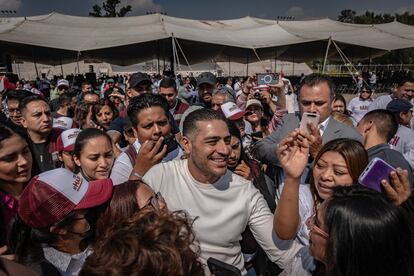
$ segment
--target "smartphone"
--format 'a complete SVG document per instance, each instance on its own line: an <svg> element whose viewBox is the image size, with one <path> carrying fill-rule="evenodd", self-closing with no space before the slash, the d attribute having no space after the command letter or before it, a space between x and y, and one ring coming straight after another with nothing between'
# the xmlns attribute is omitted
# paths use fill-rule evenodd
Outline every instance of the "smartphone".
<svg viewBox="0 0 414 276"><path fill-rule="evenodd" d="M178 148L178 142L176 140L174 135L170 134L170 135L164 137L164 139L163 143L158 152L161 152L165 144L166 146L167 144L167 150L166 154L167 154L173 151Z"/></svg>
<svg viewBox="0 0 414 276"><path fill-rule="evenodd" d="M395 171L395 168L383 160L379 158L373 158L369 163L363 172L360 176L358 180L359 184L377 191L381 193L382 189L380 182L384 179L390 183L390 172Z"/></svg>
<svg viewBox="0 0 414 276"><path fill-rule="evenodd" d="M262 131L259 131L251 133L251 136L254 138L263 138L263 132Z"/></svg>
<svg viewBox="0 0 414 276"><path fill-rule="evenodd" d="M242 275L240 270L236 267L232 265L223 262L214 258L210 257L207 261L207 264L209 268L211 274L213 274L216 276L240 276Z"/></svg>
<svg viewBox="0 0 414 276"><path fill-rule="evenodd" d="M257 84L260 85L276 85L279 81L279 77L277 74L273 73L260 73L258 74L257 75Z"/></svg>
<svg viewBox="0 0 414 276"><path fill-rule="evenodd" d="M317 127L319 123L320 117L319 113L313 113L305 112L302 114L302 118L300 124L300 129L301 129L309 133L310 133L310 130L308 126L309 123L313 124L316 128Z"/></svg>

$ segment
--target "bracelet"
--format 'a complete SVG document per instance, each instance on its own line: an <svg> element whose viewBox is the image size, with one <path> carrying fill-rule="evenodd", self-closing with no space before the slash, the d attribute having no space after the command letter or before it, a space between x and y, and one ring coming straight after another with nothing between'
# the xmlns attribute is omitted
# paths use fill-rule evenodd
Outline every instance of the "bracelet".
<svg viewBox="0 0 414 276"><path fill-rule="evenodd" d="M136 177L139 179L137 180L142 180L142 176L140 174L133 170L131 174L131 175Z"/></svg>

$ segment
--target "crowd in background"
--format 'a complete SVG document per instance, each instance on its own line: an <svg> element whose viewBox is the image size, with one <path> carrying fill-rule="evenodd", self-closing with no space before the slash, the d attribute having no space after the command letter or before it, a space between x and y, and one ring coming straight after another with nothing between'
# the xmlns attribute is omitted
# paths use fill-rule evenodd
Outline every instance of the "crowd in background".
<svg viewBox="0 0 414 276"><path fill-rule="evenodd" d="M312 74L292 80L280 74L270 74L275 80L270 84L261 84L257 76L219 78L206 71L196 77L148 75L139 71L133 74L94 79L81 76L49 80L45 76L33 82L2 80L0 116L0 270L14 275L206 275L232 271L236 275L414 275L414 204L412 195L414 162L413 76L406 72L392 79L389 94L374 95L380 78L375 72L357 75L358 94L348 100L336 90L334 80L324 75ZM360 184L360 177L377 157L393 167L388 175L374 183L376 190ZM318 120L313 123L303 119L316 113Z"/></svg>

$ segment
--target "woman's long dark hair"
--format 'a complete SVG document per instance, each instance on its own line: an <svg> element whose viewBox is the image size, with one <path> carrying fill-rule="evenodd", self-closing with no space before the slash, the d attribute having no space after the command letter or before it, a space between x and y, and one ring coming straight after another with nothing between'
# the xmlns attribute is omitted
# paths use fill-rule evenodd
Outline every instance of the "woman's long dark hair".
<svg viewBox="0 0 414 276"><path fill-rule="evenodd" d="M414 252L409 223L400 209L387 200L383 194L360 186L335 187L333 195L327 203L325 215L325 224L329 237L326 249L326 265L327 275L363 276L367 275L386 276L390 275L397 276L414 275Z"/></svg>

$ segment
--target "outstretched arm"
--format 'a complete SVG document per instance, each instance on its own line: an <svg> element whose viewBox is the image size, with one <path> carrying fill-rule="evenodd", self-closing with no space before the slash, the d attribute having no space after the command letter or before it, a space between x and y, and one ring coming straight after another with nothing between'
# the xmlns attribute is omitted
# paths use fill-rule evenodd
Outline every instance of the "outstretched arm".
<svg viewBox="0 0 414 276"><path fill-rule="evenodd" d="M277 208L274 217L274 228L276 233L280 238L285 240L294 239L297 233L298 226L300 222L299 213L299 194L300 178L308 162L309 150L309 140L300 134L299 130L295 130L294 132L290 133L288 137L282 140L278 147L277 153L280 163L283 168L285 176L285 182Z"/></svg>

